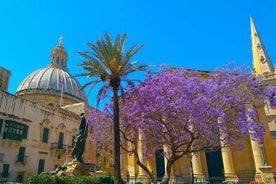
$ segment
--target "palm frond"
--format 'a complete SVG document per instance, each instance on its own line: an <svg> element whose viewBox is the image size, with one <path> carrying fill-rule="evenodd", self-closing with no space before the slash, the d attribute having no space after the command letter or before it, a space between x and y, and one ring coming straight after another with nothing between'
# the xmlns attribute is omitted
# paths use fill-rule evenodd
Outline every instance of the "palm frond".
<svg viewBox="0 0 276 184"><path fill-rule="evenodd" d="M135 82L140 84L144 81L142 81L138 79L122 79L122 81L129 83L134 83Z"/></svg>
<svg viewBox="0 0 276 184"><path fill-rule="evenodd" d="M125 66L128 62L129 64L130 59L138 52L144 47L144 45L138 46L135 45L131 47L125 55L123 60L122 63L124 63Z"/></svg>
<svg viewBox="0 0 276 184"><path fill-rule="evenodd" d="M100 82L102 81L100 80L93 80L95 81L91 81L86 83L80 87L80 90L82 90L87 87L90 86L89 91L90 91Z"/></svg>
<svg viewBox="0 0 276 184"><path fill-rule="evenodd" d="M126 68L125 75L127 75L134 72L139 71L146 71L149 66L152 66L147 64L136 66L138 65L127 64Z"/></svg>
<svg viewBox="0 0 276 184"><path fill-rule="evenodd" d="M108 89L109 89L109 86L108 85L104 85L106 86L101 87L97 95L96 107L97 106L98 108L99 103L102 98L102 96L106 94Z"/></svg>

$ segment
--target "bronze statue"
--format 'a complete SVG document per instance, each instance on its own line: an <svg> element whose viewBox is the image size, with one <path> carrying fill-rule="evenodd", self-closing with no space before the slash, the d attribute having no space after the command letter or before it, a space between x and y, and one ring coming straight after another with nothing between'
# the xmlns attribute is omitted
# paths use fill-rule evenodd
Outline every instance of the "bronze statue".
<svg viewBox="0 0 276 184"><path fill-rule="evenodd" d="M83 163L83 160L82 155L84 151L85 147L86 140L87 134L88 129L86 120L84 116L84 113L81 113L81 117L80 121L79 132L77 136L75 137L74 142L74 146L71 154L74 160Z"/></svg>

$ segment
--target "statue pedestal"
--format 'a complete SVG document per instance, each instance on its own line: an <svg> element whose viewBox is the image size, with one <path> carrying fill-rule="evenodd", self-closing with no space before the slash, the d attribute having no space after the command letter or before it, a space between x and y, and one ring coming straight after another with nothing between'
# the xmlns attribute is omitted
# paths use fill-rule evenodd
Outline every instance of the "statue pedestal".
<svg viewBox="0 0 276 184"><path fill-rule="evenodd" d="M65 169L61 169L56 172L56 175L61 176L81 176L90 175L90 173L89 169L85 163L81 163L77 161L71 161L66 163L61 167L66 167Z"/></svg>

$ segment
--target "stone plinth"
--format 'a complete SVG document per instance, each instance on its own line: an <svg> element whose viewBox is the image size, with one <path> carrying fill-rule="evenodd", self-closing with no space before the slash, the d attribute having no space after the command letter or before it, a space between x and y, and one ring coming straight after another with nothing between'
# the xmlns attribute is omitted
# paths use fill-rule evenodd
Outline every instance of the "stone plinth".
<svg viewBox="0 0 276 184"><path fill-rule="evenodd" d="M261 166L260 168L261 172L262 180L263 181L266 183L275 184L274 176L273 174L273 170L272 166Z"/></svg>
<svg viewBox="0 0 276 184"><path fill-rule="evenodd" d="M59 176L81 176L90 175L90 173L89 169L85 163L81 163L77 161L70 161L72 162L68 162L63 165L58 167L54 172L53 174L55 174Z"/></svg>

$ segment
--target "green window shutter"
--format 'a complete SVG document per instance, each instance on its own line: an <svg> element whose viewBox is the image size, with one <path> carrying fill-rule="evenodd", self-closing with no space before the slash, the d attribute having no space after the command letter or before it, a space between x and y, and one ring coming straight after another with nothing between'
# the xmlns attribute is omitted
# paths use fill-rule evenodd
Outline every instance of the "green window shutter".
<svg viewBox="0 0 276 184"><path fill-rule="evenodd" d="M0 135L2 131L3 120L1 119L0 119Z"/></svg>
<svg viewBox="0 0 276 184"><path fill-rule="evenodd" d="M19 149L18 158L18 162L24 162L25 152L25 147L20 147Z"/></svg>
<svg viewBox="0 0 276 184"><path fill-rule="evenodd" d="M38 170L38 174L39 174L43 172L44 172L45 160L43 159L39 159Z"/></svg>
<svg viewBox="0 0 276 184"><path fill-rule="evenodd" d="M276 139L276 131L270 131L272 139Z"/></svg>
<svg viewBox="0 0 276 184"><path fill-rule="evenodd" d="M59 132L58 146L58 149L63 149L63 143L64 133L63 132Z"/></svg>
<svg viewBox="0 0 276 184"><path fill-rule="evenodd" d="M14 121L10 120L6 120L5 122L5 126L4 130L3 139L9 139L18 141L22 141L23 138L27 138L28 130L28 126L23 123L21 123Z"/></svg>
<svg viewBox="0 0 276 184"><path fill-rule="evenodd" d="M3 178L9 178L9 164L3 164L2 174L1 172L2 179Z"/></svg>
<svg viewBox="0 0 276 184"><path fill-rule="evenodd" d="M43 133L42 142L44 143L48 143L48 142L49 128L45 128L43 129Z"/></svg>
<svg viewBox="0 0 276 184"><path fill-rule="evenodd" d="M25 139L27 138L28 130L28 126L26 125L24 125L23 130L22 138L26 138Z"/></svg>

